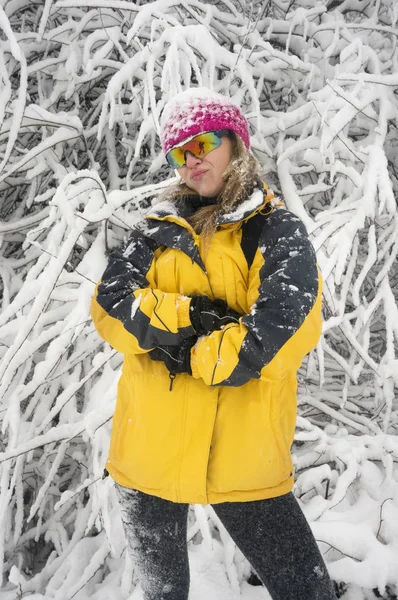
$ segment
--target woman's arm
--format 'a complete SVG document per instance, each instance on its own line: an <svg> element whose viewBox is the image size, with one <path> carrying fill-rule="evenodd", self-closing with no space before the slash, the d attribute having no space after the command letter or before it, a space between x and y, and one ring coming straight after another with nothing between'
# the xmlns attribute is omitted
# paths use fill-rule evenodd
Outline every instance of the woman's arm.
<svg viewBox="0 0 398 600"><path fill-rule="evenodd" d="M279 379L287 372L298 368L303 358L318 342L321 331L321 281L316 262L316 255L303 224L295 215L284 209L277 209L267 217L259 242L259 246L252 268L252 284L249 290L252 307L250 314L243 316L238 325L233 324L200 339L191 352L191 364L194 377L201 378L209 385L241 386L252 378Z"/></svg>
<svg viewBox="0 0 398 600"><path fill-rule="evenodd" d="M184 338L195 335L189 317L190 298L176 293L166 293L156 288L153 274L157 253L161 252L156 243L138 230L134 230L123 245L112 253L107 267L96 289L91 305L91 315L95 326L100 336L119 352L136 354L146 352L160 345L178 345Z"/></svg>

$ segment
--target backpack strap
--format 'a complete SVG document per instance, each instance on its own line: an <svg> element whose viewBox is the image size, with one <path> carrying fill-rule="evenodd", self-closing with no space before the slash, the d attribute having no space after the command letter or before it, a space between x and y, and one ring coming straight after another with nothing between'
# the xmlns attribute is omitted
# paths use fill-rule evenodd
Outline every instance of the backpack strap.
<svg viewBox="0 0 398 600"><path fill-rule="evenodd" d="M259 212L254 216L243 223L241 230L242 230L241 247L247 262L249 270L250 270L252 264L258 247L258 244L265 218L265 216Z"/></svg>
<svg viewBox="0 0 398 600"><path fill-rule="evenodd" d="M259 243L260 236L266 219L272 210L265 214L261 212L258 213L243 223L241 228L242 234L241 243L241 247L247 262L250 271Z"/></svg>

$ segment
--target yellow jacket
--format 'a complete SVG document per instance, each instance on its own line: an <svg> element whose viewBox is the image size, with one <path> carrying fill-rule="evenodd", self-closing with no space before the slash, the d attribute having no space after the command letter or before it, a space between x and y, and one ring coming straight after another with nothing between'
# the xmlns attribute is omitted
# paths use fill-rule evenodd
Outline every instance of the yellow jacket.
<svg viewBox="0 0 398 600"><path fill-rule="evenodd" d="M233 212L222 216L209 248L204 249L203 241L184 218L184 210L169 203L160 203L132 232L124 245L113 253L92 301L91 315L100 336L125 356L114 417L110 452L106 467L110 474L119 484L173 501L200 504L261 499L286 494L293 487L293 470L290 452L296 421L296 374L303 358L317 344L321 330L321 280L317 270L315 253L301 221L286 209L271 206L272 193L257 189L250 198ZM189 315L190 300L196 294L224 300L243 316L240 320L199 339L191 352L192 375L178 374L170 391L169 374L162 361L152 361L147 352L159 345L173 345L194 334ZM260 211L265 215L253 262L249 268L242 245L242 225Z"/></svg>

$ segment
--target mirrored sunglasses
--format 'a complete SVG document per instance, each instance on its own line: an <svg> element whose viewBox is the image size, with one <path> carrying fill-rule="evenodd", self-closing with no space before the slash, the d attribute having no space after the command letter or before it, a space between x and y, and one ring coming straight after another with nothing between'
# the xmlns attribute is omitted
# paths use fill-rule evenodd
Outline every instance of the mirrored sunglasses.
<svg viewBox="0 0 398 600"><path fill-rule="evenodd" d="M186 165L186 153L191 152L196 158L202 158L210 152L221 145L222 141L221 138L229 133L228 130L219 130L215 131L211 131L199 134L180 146L173 147L166 155L166 160L171 167L177 169Z"/></svg>

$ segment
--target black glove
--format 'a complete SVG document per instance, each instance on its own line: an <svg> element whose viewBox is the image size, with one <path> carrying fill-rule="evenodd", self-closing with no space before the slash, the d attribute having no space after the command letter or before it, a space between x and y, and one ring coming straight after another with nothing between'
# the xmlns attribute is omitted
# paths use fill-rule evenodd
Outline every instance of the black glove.
<svg viewBox="0 0 398 600"><path fill-rule="evenodd" d="M238 322L241 315L229 307L223 300L217 299L212 301L206 296L193 296L190 305L190 318L192 325L198 336L207 334L221 328L231 322Z"/></svg>
<svg viewBox="0 0 398 600"><path fill-rule="evenodd" d="M166 346L159 346L148 353L151 359L157 361L163 361L166 367L172 376L178 373L187 373L192 375L192 372L190 362L190 352L198 338L194 336L185 339L180 345L176 346L164 345Z"/></svg>

